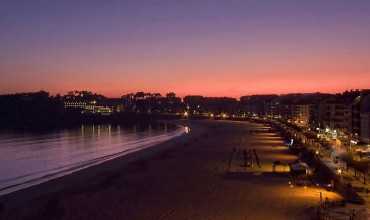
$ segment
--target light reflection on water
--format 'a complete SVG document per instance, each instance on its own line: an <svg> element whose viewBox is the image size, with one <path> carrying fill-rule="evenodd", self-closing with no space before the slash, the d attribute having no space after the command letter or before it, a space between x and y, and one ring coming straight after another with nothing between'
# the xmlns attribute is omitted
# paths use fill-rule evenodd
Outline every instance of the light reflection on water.
<svg viewBox="0 0 370 220"><path fill-rule="evenodd" d="M184 133L184 128L175 129L169 128L166 125L153 127L149 126L145 127L135 126L131 128L125 128L120 126L106 125L84 125L79 128L73 129L67 129L45 133L38 133L0 132L0 195L5 194L58 177L62 176L87 167L98 164L111 159L155 145L180 135Z"/></svg>

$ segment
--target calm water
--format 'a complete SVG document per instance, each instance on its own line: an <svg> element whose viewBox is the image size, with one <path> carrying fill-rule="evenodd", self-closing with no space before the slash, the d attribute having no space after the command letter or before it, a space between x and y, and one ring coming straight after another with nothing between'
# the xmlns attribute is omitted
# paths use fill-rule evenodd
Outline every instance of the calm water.
<svg viewBox="0 0 370 220"><path fill-rule="evenodd" d="M71 173L76 171L126 154L144 149L181 135L185 132L184 128L170 128L166 125L141 127L135 126L131 128L124 128L119 126L101 125L89 125L74 129L61 130L47 133L38 133L0 132L0 195L5 194L58 177Z"/></svg>

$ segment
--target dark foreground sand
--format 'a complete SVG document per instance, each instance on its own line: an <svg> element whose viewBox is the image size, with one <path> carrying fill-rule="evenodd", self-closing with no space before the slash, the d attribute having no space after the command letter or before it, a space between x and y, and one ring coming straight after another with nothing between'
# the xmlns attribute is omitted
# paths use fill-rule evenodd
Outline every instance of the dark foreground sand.
<svg viewBox="0 0 370 220"><path fill-rule="evenodd" d="M190 134L137 154L114 160L53 181L0 198L2 208L1 219L126 219L130 220L163 219L189 220L222 219L308 219L309 207L319 204L319 191L324 192L324 196L334 200L339 198L336 194L313 188L294 187L290 188L288 184L289 178L287 173L271 174L272 161L279 160L283 162L293 161L297 158L290 154L284 146L281 138L262 125L245 122L198 121L189 123L192 129ZM242 160L234 159L230 170L232 174L227 174L230 155L234 147L241 149L255 148L260 156L262 164L262 168L247 169L241 166ZM279 171L284 171L283 166ZM250 130L256 131L250 134Z"/></svg>

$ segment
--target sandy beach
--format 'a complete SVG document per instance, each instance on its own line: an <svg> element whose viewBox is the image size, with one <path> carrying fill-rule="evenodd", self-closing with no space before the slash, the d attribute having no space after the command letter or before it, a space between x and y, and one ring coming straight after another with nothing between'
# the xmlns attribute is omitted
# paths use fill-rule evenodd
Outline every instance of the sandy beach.
<svg viewBox="0 0 370 220"><path fill-rule="evenodd" d="M179 123L191 127L190 133L155 147L104 163L46 183L0 197L1 209L1 219L124 219L134 220L159 219L185 219L226 219L309 219L308 212L309 208L318 204L320 192L329 199L340 199L337 194L316 188L288 187L289 177L284 166L277 168L278 173L272 173L272 162L278 160L284 163L294 161L297 157L289 153L278 134L263 125L246 122L216 121L183 121ZM232 150L256 149L261 161L261 167L247 168L242 166L242 161L237 155L230 160Z"/></svg>

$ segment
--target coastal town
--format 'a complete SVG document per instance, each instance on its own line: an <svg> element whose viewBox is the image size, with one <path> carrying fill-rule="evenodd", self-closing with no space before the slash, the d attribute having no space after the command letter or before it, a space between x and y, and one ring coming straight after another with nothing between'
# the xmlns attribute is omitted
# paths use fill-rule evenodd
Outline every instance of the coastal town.
<svg viewBox="0 0 370 220"><path fill-rule="evenodd" d="M86 114L107 116L127 112L146 115L165 115L177 117L221 119L238 119L247 118L280 120L303 129L316 132L323 136L332 138L337 140L337 145L342 145L349 149L355 146L362 146L366 151L366 147L370 142L370 90L352 90L336 94L315 93L275 95L257 95L243 96L239 99L228 97L207 97L191 95L178 98L175 93L169 93L163 96L159 93L150 93L140 92L124 95L120 98L108 98L101 95L86 91L74 91L62 96L51 96L46 92L27 93L0 96L0 102L4 103L3 111L16 115L19 111L17 106L13 106L9 103L20 103L25 105L27 111L27 104L41 110L41 106L37 106L37 102L45 102L40 104L52 106L56 112L72 112L80 114Z"/></svg>

